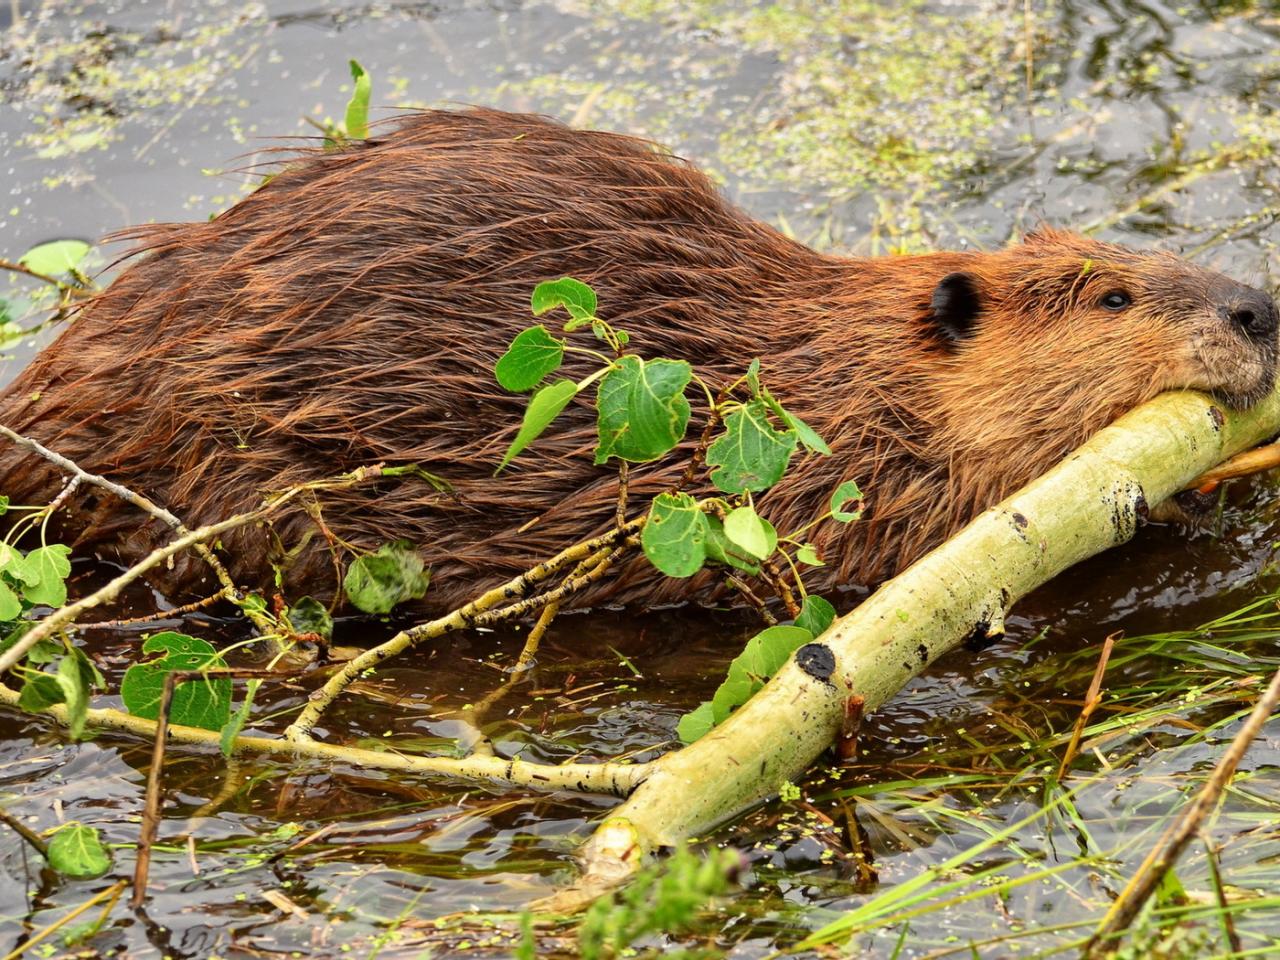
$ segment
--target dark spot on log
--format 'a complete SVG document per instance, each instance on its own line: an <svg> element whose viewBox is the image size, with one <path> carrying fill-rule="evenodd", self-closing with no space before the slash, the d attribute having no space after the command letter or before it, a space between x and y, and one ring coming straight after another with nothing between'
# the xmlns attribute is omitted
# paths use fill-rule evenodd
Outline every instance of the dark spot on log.
<svg viewBox="0 0 1280 960"><path fill-rule="evenodd" d="M1216 406L1209 407L1209 415L1214 425L1215 431L1220 430L1226 420L1222 410Z"/></svg>
<svg viewBox="0 0 1280 960"><path fill-rule="evenodd" d="M835 668L835 657L830 647L823 643L814 642L805 645L798 650L795 655L795 662L803 671L811 677L822 682L830 684L830 680Z"/></svg>
<svg viewBox="0 0 1280 960"><path fill-rule="evenodd" d="M1149 521L1150 513L1150 507L1143 493L1139 492L1135 500L1134 507L1135 514L1138 526L1143 526Z"/></svg>
<svg viewBox="0 0 1280 960"><path fill-rule="evenodd" d="M924 643L918 645L917 649L917 653L922 664L926 664L928 661L928 648Z"/></svg>
<svg viewBox="0 0 1280 960"><path fill-rule="evenodd" d="M1029 522L1025 516L1018 512L1014 512L1012 515L1013 522L1020 530L1024 529L1028 526Z"/></svg>
<svg viewBox="0 0 1280 960"><path fill-rule="evenodd" d="M979 652L988 648L1004 637L1003 631L992 633L990 621L984 619L978 621L965 641L966 648L973 652Z"/></svg>

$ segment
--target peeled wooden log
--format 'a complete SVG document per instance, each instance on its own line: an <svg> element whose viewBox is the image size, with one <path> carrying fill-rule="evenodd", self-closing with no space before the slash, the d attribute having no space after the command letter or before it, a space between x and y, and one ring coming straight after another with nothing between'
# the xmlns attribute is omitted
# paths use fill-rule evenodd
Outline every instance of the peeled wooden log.
<svg viewBox="0 0 1280 960"><path fill-rule="evenodd" d="M932 662L975 636L997 636L1013 603L1075 563L1129 540L1155 506L1228 457L1280 433L1279 389L1248 411L1232 411L1207 395L1184 391L1163 394L1101 431L1052 470L974 520L969 526L886 584L815 642L804 647L763 689L719 727L691 745L652 762L643 783L602 823L583 850L583 882L546 902L546 906L568 907L629 876L651 851L705 833L732 816L777 793L783 782L798 778L839 736L850 702L869 713L885 703Z"/></svg>

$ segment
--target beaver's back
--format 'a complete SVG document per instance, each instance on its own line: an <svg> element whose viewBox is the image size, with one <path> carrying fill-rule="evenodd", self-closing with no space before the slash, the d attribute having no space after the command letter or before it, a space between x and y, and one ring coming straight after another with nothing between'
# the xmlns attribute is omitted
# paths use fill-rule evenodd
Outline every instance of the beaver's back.
<svg viewBox="0 0 1280 960"><path fill-rule="evenodd" d="M582 402L496 481L491 477L527 402L496 387L492 366L515 332L529 324L528 297L537 281L572 274L598 288L602 315L631 332L638 352L689 359L705 377L735 375L760 354L781 396L804 386L820 364L807 318L833 288L843 269L728 206L702 174L644 142L616 135L573 131L542 119L478 110L414 114L367 142L340 151L313 153L210 222L137 230L144 252L7 391L0 403L0 422L40 439L82 465L149 494L194 527L252 506L263 492L375 462L415 463L455 484L453 497L408 480L320 500L324 521L340 538L365 548L402 536L420 545L436 573L429 606L447 606L607 523L616 474L591 465L594 413ZM130 560L150 549L162 531L110 499L90 495L71 504L80 542ZM300 509L276 525L287 548L308 540L289 580L298 592L322 593L334 574L326 545ZM257 587L268 581L265 535L245 530L225 540L238 578ZM0 490L25 499L54 493L53 476L11 453L0 464ZM193 558L180 565L163 585L182 587L207 574ZM649 589L638 565L605 600ZM637 493L655 493L664 481L652 470L636 478Z"/></svg>

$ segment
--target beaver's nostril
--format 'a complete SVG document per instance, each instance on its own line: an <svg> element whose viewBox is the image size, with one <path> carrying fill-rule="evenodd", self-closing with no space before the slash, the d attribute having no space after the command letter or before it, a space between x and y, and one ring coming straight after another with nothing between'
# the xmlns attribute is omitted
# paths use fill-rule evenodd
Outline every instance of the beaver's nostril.
<svg viewBox="0 0 1280 960"><path fill-rule="evenodd" d="M1226 320L1248 334L1255 336L1268 336L1276 333L1278 322L1276 306L1264 295L1260 295L1243 300L1238 300L1222 310L1222 314Z"/></svg>
<svg viewBox="0 0 1280 960"><path fill-rule="evenodd" d="M1252 330L1256 324L1257 318L1254 312L1248 308L1239 308L1229 313L1228 319L1235 324L1247 330Z"/></svg>

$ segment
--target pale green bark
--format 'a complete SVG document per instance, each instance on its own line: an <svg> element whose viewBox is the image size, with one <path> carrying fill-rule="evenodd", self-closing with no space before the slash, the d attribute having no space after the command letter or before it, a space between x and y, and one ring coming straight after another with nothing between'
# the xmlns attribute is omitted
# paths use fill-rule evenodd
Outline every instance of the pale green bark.
<svg viewBox="0 0 1280 960"><path fill-rule="evenodd" d="M1233 412L1204 395L1188 392L1166 393L1103 430L1051 471L973 521L968 527L888 583L831 628L821 641L835 657L829 681L814 678L792 661L728 721L692 745L653 762L643 783L601 826L585 849L585 890L623 878L653 849L704 833L744 809L776 793L783 782L800 776L839 735L847 697L862 696L867 713L879 707L939 656L958 647L982 624L1001 625L1011 604L1071 565L1131 538L1145 512L1229 456L1280 431L1279 390L1249 411Z"/></svg>

